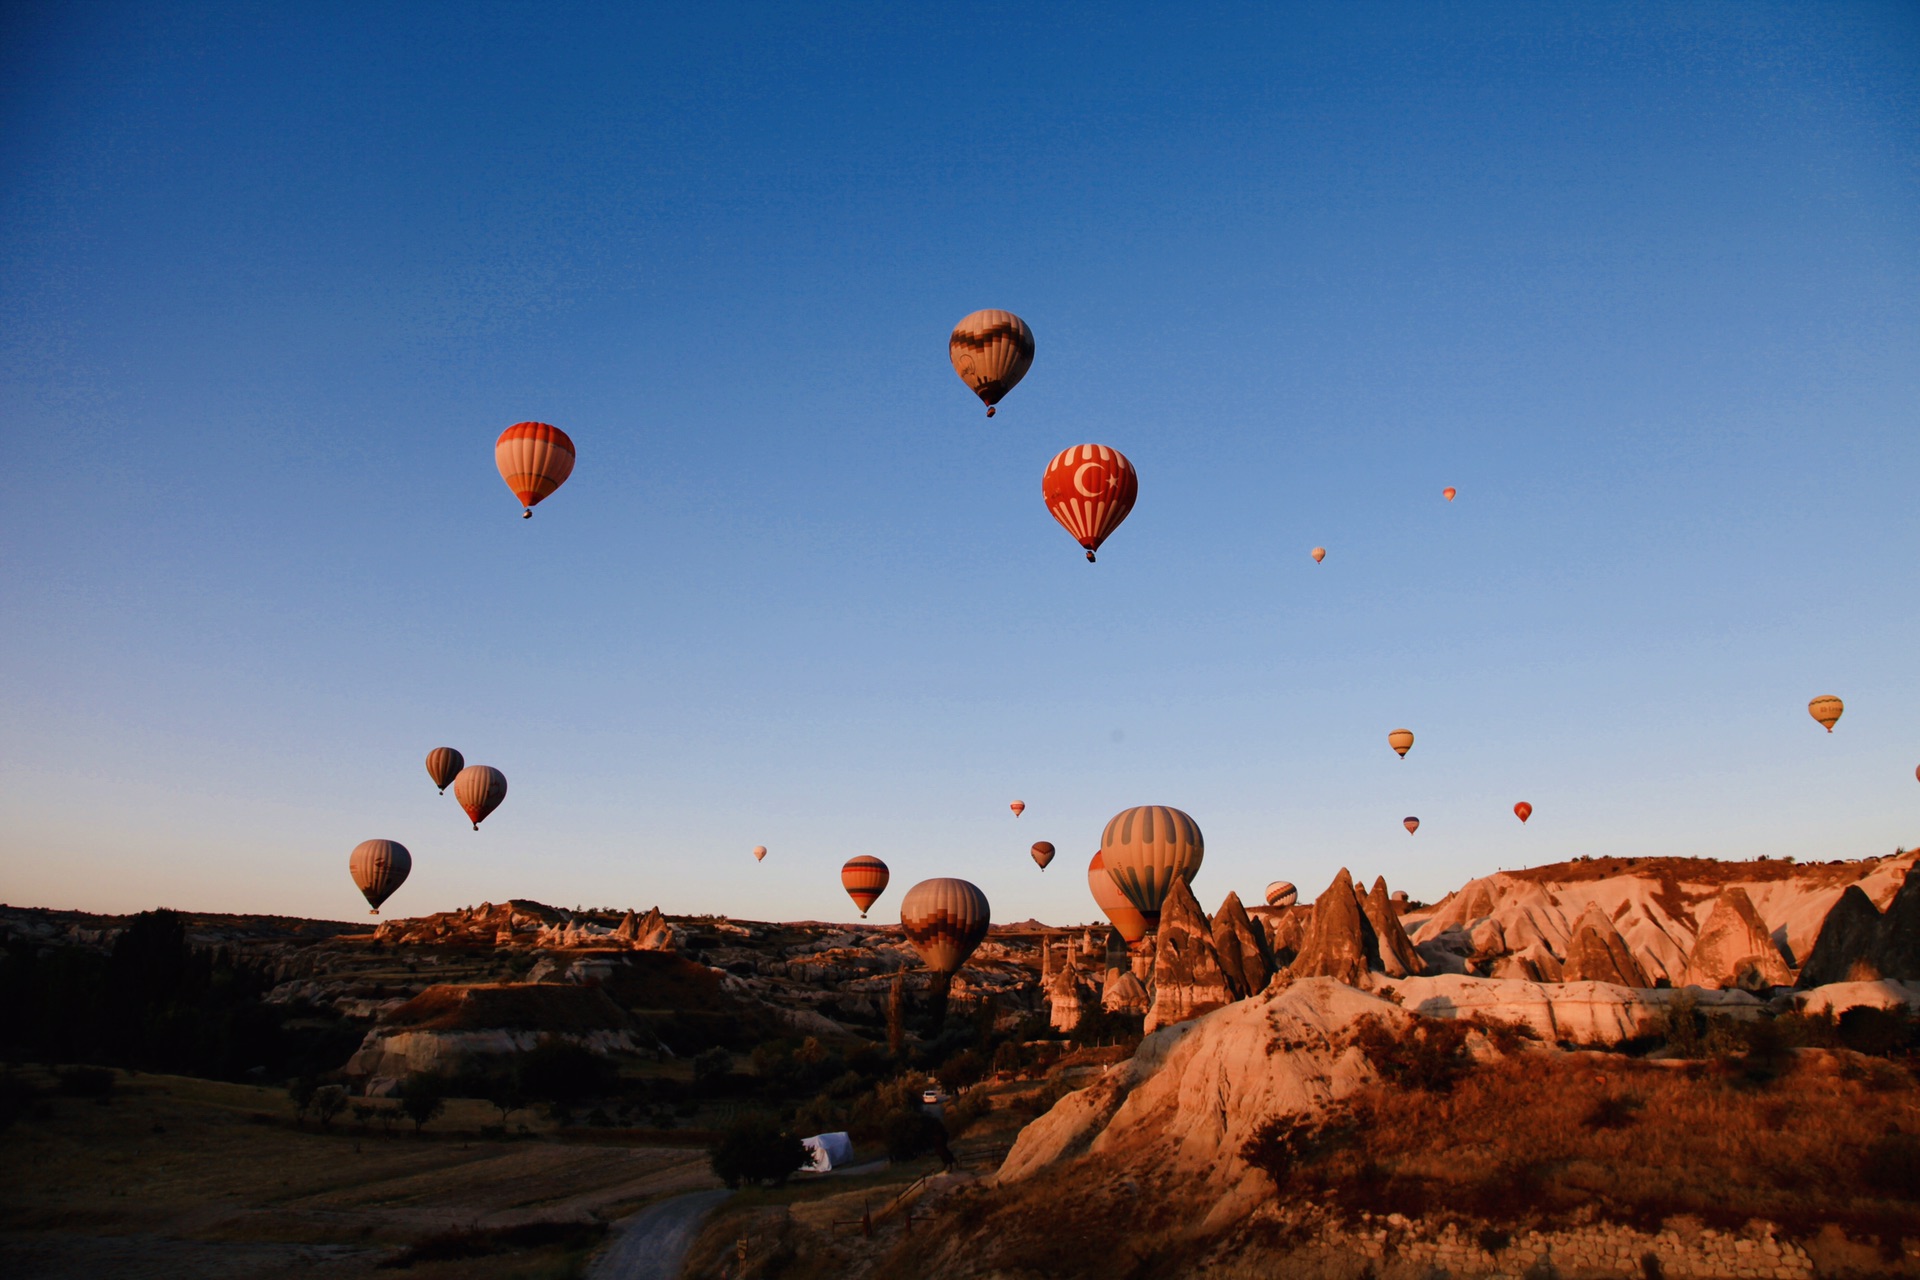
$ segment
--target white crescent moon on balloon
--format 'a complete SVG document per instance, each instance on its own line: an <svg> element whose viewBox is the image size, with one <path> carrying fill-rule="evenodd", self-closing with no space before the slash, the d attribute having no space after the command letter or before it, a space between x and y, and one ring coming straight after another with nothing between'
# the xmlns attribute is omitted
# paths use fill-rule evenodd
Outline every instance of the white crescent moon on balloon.
<svg viewBox="0 0 1920 1280"><path fill-rule="evenodd" d="M1083 463L1075 472L1074 481L1076 489L1082 496L1092 499L1103 497L1111 486L1110 481L1097 490L1091 490L1085 485L1084 477L1089 469L1104 471L1104 465L1097 461Z"/></svg>

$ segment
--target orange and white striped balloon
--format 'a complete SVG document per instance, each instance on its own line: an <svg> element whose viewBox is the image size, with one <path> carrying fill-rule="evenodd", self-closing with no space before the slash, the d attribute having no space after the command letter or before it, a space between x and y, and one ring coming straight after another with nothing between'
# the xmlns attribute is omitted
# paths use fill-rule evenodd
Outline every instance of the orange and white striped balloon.
<svg viewBox="0 0 1920 1280"><path fill-rule="evenodd" d="M1093 562L1099 545L1125 520L1137 499L1138 477L1130 461L1115 449L1094 443L1071 447L1054 457L1043 474L1043 497L1052 516L1086 549L1088 562Z"/></svg>
<svg viewBox="0 0 1920 1280"><path fill-rule="evenodd" d="M522 422L506 428L496 443L496 464L502 477L523 505L523 517L530 518L532 508L559 488L569 477L575 465L576 450L569 436L559 428L540 422Z"/></svg>
<svg viewBox="0 0 1920 1280"><path fill-rule="evenodd" d="M841 876L843 887L860 911L861 918L865 918L869 908L884 892L890 880L890 870L881 859L868 855L861 855L850 859L843 865Z"/></svg>
<svg viewBox="0 0 1920 1280"><path fill-rule="evenodd" d="M950 336L949 353L955 371L987 406L987 417L994 417L998 401L1022 379L1032 364L1035 348L1033 336L1025 322L1009 311L990 309L977 311L960 320Z"/></svg>

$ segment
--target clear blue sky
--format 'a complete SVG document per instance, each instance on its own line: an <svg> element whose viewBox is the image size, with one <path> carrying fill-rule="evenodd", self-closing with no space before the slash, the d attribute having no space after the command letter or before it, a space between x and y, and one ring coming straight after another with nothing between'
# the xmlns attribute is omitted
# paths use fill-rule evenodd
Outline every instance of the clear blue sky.
<svg viewBox="0 0 1920 1280"><path fill-rule="evenodd" d="M856 852L884 856L895 875L878 920L923 876L972 878L1002 918L1091 919L1082 870L1109 815L1136 802L1184 807L1208 835L1203 901L1286 877L1315 893L1342 864L1431 898L1478 873L1585 853L1858 856L1920 841L1920 431L1920 10L1909 4L1118 6L37 5L8 6L0 40L0 418L13 478L0 520L0 897L15 904L364 914L344 864L362 838L401 839L417 865L389 910L403 915L501 898L850 919L836 868ZM1091 567L1039 500L1044 461L1083 440L1122 448L1140 471L1140 505ZM1038 336L1034 369L990 423L946 363L951 324L981 306L1016 310ZM526 522L492 467L493 437L528 417L562 425L581 449L573 479ZM477 835L427 781L421 757L443 743L508 774L510 797ZM1804 709L1829 691L1849 705L1832 737ZM1025 854L1042 837L1062 850L1044 876ZM1384 741L1401 724L1420 738L1404 763Z"/></svg>

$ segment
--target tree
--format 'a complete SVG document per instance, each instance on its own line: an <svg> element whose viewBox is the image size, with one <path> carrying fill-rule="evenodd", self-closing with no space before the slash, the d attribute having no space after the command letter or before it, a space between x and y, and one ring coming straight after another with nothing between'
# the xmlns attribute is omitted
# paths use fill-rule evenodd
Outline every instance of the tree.
<svg viewBox="0 0 1920 1280"><path fill-rule="evenodd" d="M887 1010L887 1025L889 1052L896 1064L904 1061L905 1049L905 1004L904 973L896 973L890 986Z"/></svg>
<svg viewBox="0 0 1920 1280"><path fill-rule="evenodd" d="M444 1083L436 1076L424 1072L409 1076L401 1091L400 1110L414 1123L416 1134L428 1123L442 1115L445 1109Z"/></svg>
<svg viewBox="0 0 1920 1280"><path fill-rule="evenodd" d="M527 1096L569 1106L612 1091L617 1082L617 1068L606 1058L579 1044L547 1036L522 1058L517 1071L518 1086Z"/></svg>
<svg viewBox="0 0 1920 1280"><path fill-rule="evenodd" d="M511 1114L526 1107L527 1101L518 1082L511 1076L500 1076L493 1081L488 1092L488 1101L500 1114L502 1127L507 1124Z"/></svg>
<svg viewBox="0 0 1920 1280"><path fill-rule="evenodd" d="M716 1082L730 1072L732 1067L732 1056L723 1046L713 1046L696 1054L692 1060L693 1075L696 1085L704 1085Z"/></svg>
<svg viewBox="0 0 1920 1280"><path fill-rule="evenodd" d="M304 1121L305 1116L312 1106L318 1089L318 1082L310 1076L301 1076L290 1082L287 1087L287 1094L295 1110L297 1120Z"/></svg>
<svg viewBox="0 0 1920 1280"><path fill-rule="evenodd" d="M347 1106L349 1096L346 1088L338 1084L330 1084L316 1089L311 1100L312 1107L324 1130L330 1130L331 1121Z"/></svg>
<svg viewBox="0 0 1920 1280"><path fill-rule="evenodd" d="M710 1149L710 1163L714 1172L730 1188L736 1189L743 1184L781 1186L808 1158L806 1149L799 1139L783 1129L773 1117L758 1113L747 1113L730 1122Z"/></svg>

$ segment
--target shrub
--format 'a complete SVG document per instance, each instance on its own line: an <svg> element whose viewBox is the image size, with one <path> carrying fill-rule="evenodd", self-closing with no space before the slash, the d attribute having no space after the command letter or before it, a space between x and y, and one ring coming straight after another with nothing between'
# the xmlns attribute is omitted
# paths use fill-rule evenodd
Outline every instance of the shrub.
<svg viewBox="0 0 1920 1280"><path fill-rule="evenodd" d="M1920 1138L1904 1132L1890 1132L1872 1142L1863 1154L1859 1176L1864 1189L1884 1191L1904 1200L1920 1200Z"/></svg>
<svg viewBox="0 0 1920 1280"><path fill-rule="evenodd" d="M85 1066L63 1068L57 1075L60 1092L68 1096L95 1098L107 1098L112 1092L116 1082L115 1072L109 1068Z"/></svg>
<svg viewBox="0 0 1920 1280"><path fill-rule="evenodd" d="M760 1113L748 1113L735 1118L727 1125L709 1151L710 1164L715 1174L730 1188L738 1188L743 1184L780 1186L808 1159L806 1149L799 1139L782 1128L774 1117Z"/></svg>
<svg viewBox="0 0 1920 1280"><path fill-rule="evenodd" d="M1473 1066L1464 1044L1472 1028L1458 1021L1416 1018L1398 1035L1377 1016L1362 1019L1355 1027L1354 1041L1384 1081L1399 1087L1429 1093L1448 1093Z"/></svg>
<svg viewBox="0 0 1920 1280"><path fill-rule="evenodd" d="M1609 1095L1596 1101L1583 1120L1582 1125L1589 1130L1614 1130L1627 1128L1633 1123L1644 1104L1639 1098L1628 1095Z"/></svg>
<svg viewBox="0 0 1920 1280"><path fill-rule="evenodd" d="M1357 1132L1351 1116L1345 1112L1333 1112L1323 1117L1281 1116L1266 1121L1242 1147L1241 1156L1250 1165L1266 1174L1278 1192L1284 1193L1301 1181L1303 1173L1353 1144Z"/></svg>
<svg viewBox="0 0 1920 1280"><path fill-rule="evenodd" d="M1703 1051L1700 1021L1697 1011L1697 1001L1691 992L1685 992L1663 1005L1657 1025L1657 1032L1669 1056L1684 1058L1699 1058Z"/></svg>
<svg viewBox="0 0 1920 1280"><path fill-rule="evenodd" d="M1892 1010L1859 1006L1842 1011L1837 1022L1837 1037L1844 1047L1871 1056L1888 1056L1906 1047L1911 1038L1912 1027L1905 1015Z"/></svg>
<svg viewBox="0 0 1920 1280"><path fill-rule="evenodd" d="M932 1117L917 1109L902 1109L890 1113L882 1123L882 1137L889 1159L897 1163L911 1160L941 1145L945 1137L944 1127Z"/></svg>
<svg viewBox="0 0 1920 1280"><path fill-rule="evenodd" d="M716 1045L702 1051L692 1058L693 1077L696 1085L712 1086L732 1071L732 1057L728 1050Z"/></svg>
<svg viewBox="0 0 1920 1280"><path fill-rule="evenodd" d="M541 1101L574 1104L610 1091L617 1085L617 1069L611 1061L579 1044L544 1036L534 1049L524 1055L518 1065L518 1092Z"/></svg>
<svg viewBox="0 0 1920 1280"><path fill-rule="evenodd" d="M413 1122L417 1134L429 1123L445 1112L445 1086L440 1077L429 1073L417 1073L408 1077L401 1088L399 1096L399 1111Z"/></svg>
<svg viewBox="0 0 1920 1280"><path fill-rule="evenodd" d="M953 1056L942 1065L936 1075L941 1085L951 1092L956 1093L979 1080L985 1072L986 1064L979 1052L970 1048Z"/></svg>
<svg viewBox="0 0 1920 1280"><path fill-rule="evenodd" d="M333 1119L347 1106L349 1096L346 1088L338 1083L320 1087L315 1091L312 1102L313 1109L324 1130L329 1130Z"/></svg>

